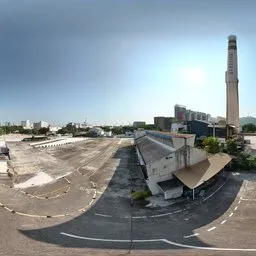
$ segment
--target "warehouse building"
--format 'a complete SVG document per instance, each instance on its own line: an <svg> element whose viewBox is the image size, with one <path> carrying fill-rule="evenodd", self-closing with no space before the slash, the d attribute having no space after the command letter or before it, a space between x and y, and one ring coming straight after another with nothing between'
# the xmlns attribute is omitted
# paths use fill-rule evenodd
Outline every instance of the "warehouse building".
<svg viewBox="0 0 256 256"><path fill-rule="evenodd" d="M196 135L196 137L207 136L205 137L212 136L220 138L225 138L226 136L226 126L208 122L206 121L194 120L187 122L187 128L188 132Z"/></svg>
<svg viewBox="0 0 256 256"><path fill-rule="evenodd" d="M230 162L231 158L226 154L223 153L208 157L205 151L194 147L195 135L191 134L181 134L165 132L145 131L144 134L135 135L135 147L147 184L153 195L163 194L165 199L176 198L182 196L184 187L191 189L192 191L199 186L223 169L226 164Z"/></svg>

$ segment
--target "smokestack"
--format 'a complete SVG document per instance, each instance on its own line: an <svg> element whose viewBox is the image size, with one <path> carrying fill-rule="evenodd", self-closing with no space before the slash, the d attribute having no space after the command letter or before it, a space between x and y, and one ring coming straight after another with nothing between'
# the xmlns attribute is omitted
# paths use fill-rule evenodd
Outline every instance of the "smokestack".
<svg viewBox="0 0 256 256"><path fill-rule="evenodd" d="M237 49L236 36L231 34L228 38L228 58L227 62L226 81L226 120L227 126L232 127L234 128L236 133L238 132L240 124L239 119L239 106L238 85L238 81L239 83L238 76L237 54Z"/></svg>

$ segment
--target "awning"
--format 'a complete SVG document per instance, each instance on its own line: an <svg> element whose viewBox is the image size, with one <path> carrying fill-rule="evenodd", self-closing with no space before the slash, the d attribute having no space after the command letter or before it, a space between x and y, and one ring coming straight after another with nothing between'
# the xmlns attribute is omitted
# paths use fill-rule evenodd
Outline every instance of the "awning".
<svg viewBox="0 0 256 256"><path fill-rule="evenodd" d="M198 187L200 185L211 178L220 171L230 162L232 158L227 154L223 153L219 153L209 157L209 158L196 164L173 172L174 175L188 187L191 189Z"/></svg>

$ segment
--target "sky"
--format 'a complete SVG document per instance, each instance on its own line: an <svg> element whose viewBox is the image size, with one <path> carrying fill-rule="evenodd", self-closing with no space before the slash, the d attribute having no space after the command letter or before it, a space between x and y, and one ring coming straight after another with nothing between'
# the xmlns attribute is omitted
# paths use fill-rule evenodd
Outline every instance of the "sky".
<svg viewBox="0 0 256 256"><path fill-rule="evenodd" d="M227 37L231 34L237 34L240 116L256 116L254 69L256 65L256 0L217 0L213 1L197 0L49 0L0 0L0 121L9 121L18 123L22 120L40 121L44 120L56 125L62 125L70 121L82 122L86 119L89 124L98 125L123 125L142 120L153 124L153 116L173 116L175 103L184 105L189 109L205 112L215 116L225 116L226 104L225 73L227 64Z"/></svg>

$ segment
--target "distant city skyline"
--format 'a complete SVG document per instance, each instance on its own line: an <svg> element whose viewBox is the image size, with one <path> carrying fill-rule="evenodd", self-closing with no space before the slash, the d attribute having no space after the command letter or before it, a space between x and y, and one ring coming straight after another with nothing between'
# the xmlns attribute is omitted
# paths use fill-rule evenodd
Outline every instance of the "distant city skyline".
<svg viewBox="0 0 256 256"><path fill-rule="evenodd" d="M0 120L18 123L26 119L38 121L43 120L56 125L65 124L69 121L82 122L86 116L89 123L96 125L125 125L137 120L153 123L153 116L174 116L173 106L177 103L184 104L189 108L208 113L214 116L226 116L226 94L225 75L227 59L227 37L231 34L237 35L240 116L256 116L256 106L254 98L254 71L256 55L255 47L256 39L256 18L254 14L256 2L248 0L235 2L230 0L214 1L190 0L172 1L142 0L118 1L110 0L106 1L64 0L38 0L36 5L34 0L14 1L0 1L0 79L1 98L0 103Z"/></svg>

